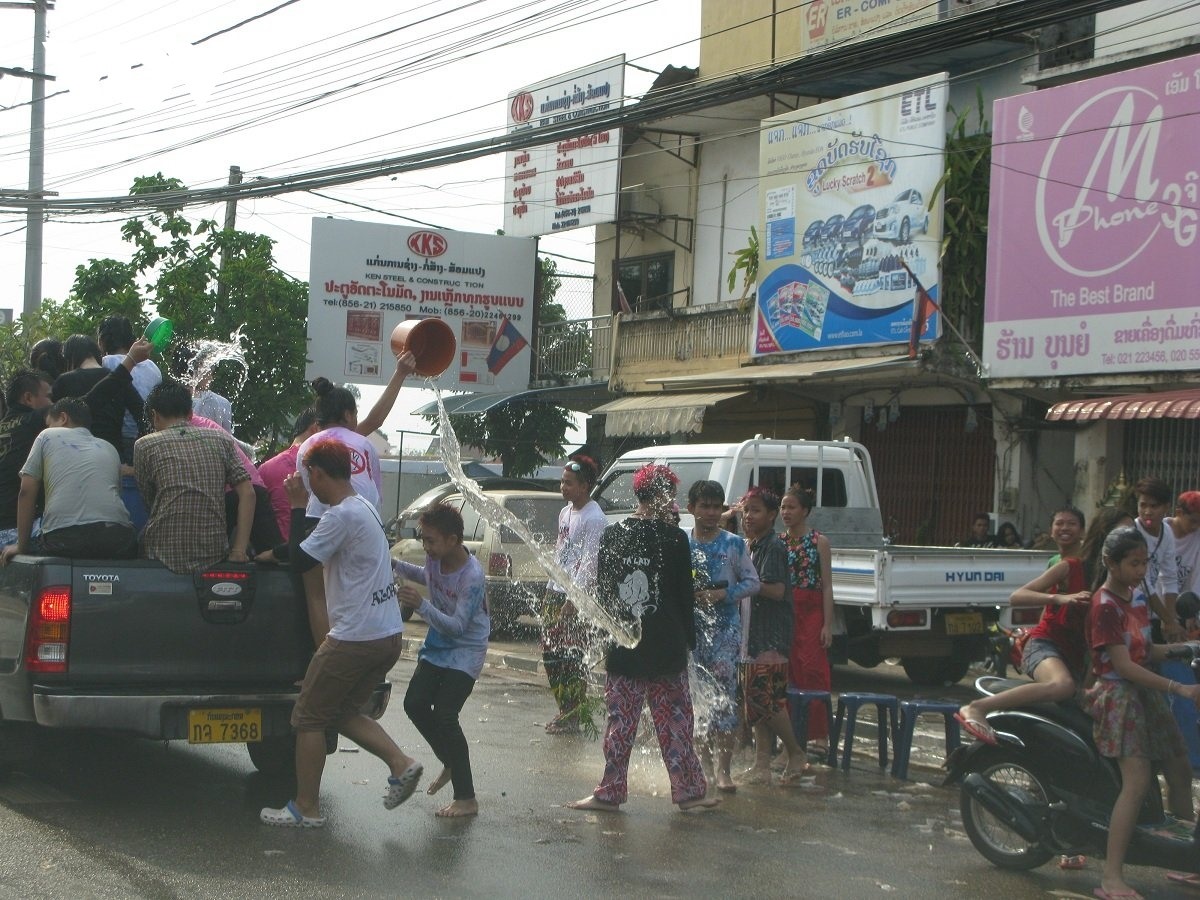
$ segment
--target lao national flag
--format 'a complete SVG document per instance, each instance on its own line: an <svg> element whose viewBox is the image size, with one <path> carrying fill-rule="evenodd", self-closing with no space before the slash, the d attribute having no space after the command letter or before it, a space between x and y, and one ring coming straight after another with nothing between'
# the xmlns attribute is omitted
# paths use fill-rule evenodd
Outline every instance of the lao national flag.
<svg viewBox="0 0 1200 900"><path fill-rule="evenodd" d="M499 331L491 346L487 361L488 370L494 375L498 374L528 343L507 316L502 321Z"/></svg>

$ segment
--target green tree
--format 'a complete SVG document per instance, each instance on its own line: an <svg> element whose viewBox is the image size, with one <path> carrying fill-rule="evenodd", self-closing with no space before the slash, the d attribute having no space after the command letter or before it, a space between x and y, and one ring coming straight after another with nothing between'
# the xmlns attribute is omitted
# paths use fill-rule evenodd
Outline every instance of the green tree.
<svg viewBox="0 0 1200 900"><path fill-rule="evenodd" d="M182 207L168 202L154 212L128 220L121 228L122 238L134 246L130 261L94 260L78 267L70 297L63 307L80 315L92 332L105 315L125 314L140 327L148 320L143 301L176 324L176 337L164 363L174 356L180 343L201 339L226 341L240 327L245 340L246 378L230 364L218 367L212 388L234 401L238 436L247 441L275 440L288 432L292 419L311 399L305 384L307 286L280 271L275 264L271 238L237 230L220 230L212 219L194 225L182 215ZM131 194L185 192L183 182L159 174L135 179Z"/></svg>
<svg viewBox="0 0 1200 900"><path fill-rule="evenodd" d="M975 129L968 130L969 112L958 114L946 140L946 170L930 198L930 205L936 202L940 191L944 193L944 219L941 255L940 305L948 319L954 323L977 353L981 347L987 252L988 214L990 193L991 129L986 117L982 93L978 91Z"/></svg>
<svg viewBox="0 0 1200 900"><path fill-rule="evenodd" d="M526 400L515 400L484 413L451 415L452 424L461 445L477 447L487 456L501 460L504 475L518 477L533 474L541 466L564 453L566 434L572 423L570 413L563 408L542 402ZM566 322L565 309L553 299L562 283L553 260L539 258L537 287L539 303L539 325ZM425 414L425 418L432 423L434 433L441 427L436 414ZM553 347L544 345L539 348L539 354L548 355L554 352ZM572 340L570 336L555 335L553 341Z"/></svg>

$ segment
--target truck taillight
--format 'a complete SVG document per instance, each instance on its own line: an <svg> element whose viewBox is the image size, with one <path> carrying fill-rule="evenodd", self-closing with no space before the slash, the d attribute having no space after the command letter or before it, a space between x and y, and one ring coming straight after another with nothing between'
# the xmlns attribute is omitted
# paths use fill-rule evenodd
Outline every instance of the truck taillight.
<svg viewBox="0 0 1200 900"><path fill-rule="evenodd" d="M910 610L906 611L892 610L887 614L887 624L889 628L924 628L927 623L927 610Z"/></svg>
<svg viewBox="0 0 1200 900"><path fill-rule="evenodd" d="M487 575L494 576L511 577L512 573L512 559L510 555L506 554L493 552L488 555Z"/></svg>
<svg viewBox="0 0 1200 900"><path fill-rule="evenodd" d="M1015 607L1011 609L1011 619L1014 626L1028 626L1036 624L1040 619L1043 613L1043 607Z"/></svg>
<svg viewBox="0 0 1200 900"><path fill-rule="evenodd" d="M32 672L66 672L71 610L71 591L69 586L48 586L39 591L30 610L24 659L26 670Z"/></svg>

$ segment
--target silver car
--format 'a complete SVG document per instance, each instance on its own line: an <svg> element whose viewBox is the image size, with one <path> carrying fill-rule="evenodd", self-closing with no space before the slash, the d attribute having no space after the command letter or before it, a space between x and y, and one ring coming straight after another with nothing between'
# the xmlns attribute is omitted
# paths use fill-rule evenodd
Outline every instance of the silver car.
<svg viewBox="0 0 1200 900"><path fill-rule="evenodd" d="M893 202L879 209L876 213L874 224L874 234L876 238L881 238L902 244L910 242L913 231L927 233L930 217L925 207L920 191L910 188L900 193Z"/></svg>

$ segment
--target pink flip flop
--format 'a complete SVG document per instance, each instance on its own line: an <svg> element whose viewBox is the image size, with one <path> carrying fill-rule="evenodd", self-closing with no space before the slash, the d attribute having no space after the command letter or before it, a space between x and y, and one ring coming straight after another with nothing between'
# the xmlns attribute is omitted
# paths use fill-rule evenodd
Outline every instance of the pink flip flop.
<svg viewBox="0 0 1200 900"><path fill-rule="evenodd" d="M955 713L954 718L959 723L963 730L977 740L990 745L997 745L998 741L994 730L986 722L974 719L968 719L960 713Z"/></svg>

